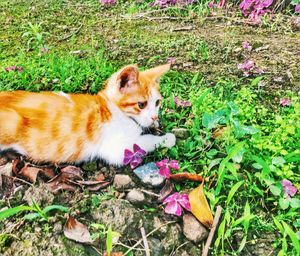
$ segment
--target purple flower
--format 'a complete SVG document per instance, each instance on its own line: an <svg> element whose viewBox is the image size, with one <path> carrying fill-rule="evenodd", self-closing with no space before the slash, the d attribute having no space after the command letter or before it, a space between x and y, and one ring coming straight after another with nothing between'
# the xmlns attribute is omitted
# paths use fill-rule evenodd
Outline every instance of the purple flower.
<svg viewBox="0 0 300 256"><path fill-rule="evenodd" d="M124 150L124 156L123 163L124 165L128 165L130 163L131 168L133 169L135 168L142 163L142 157L143 157L147 154L145 153L147 152L142 149L136 144L134 144L133 147L133 152L127 149Z"/></svg>
<svg viewBox="0 0 300 256"><path fill-rule="evenodd" d="M240 5L240 7L241 11L244 16L249 18L250 22L254 24L257 24L261 22L261 18L260 17L269 12L272 10L268 9L273 2L273 0L243 0Z"/></svg>
<svg viewBox="0 0 300 256"><path fill-rule="evenodd" d="M264 73L264 72L261 68L257 67L254 61L249 59L247 60L243 62L245 63L241 63L237 65L237 67L239 70L243 71L244 76L246 76L246 77L254 73L258 73L259 74Z"/></svg>
<svg viewBox="0 0 300 256"><path fill-rule="evenodd" d="M292 182L286 179L283 179L281 182L282 188L283 186L284 193L286 197L293 197L297 192L297 188L294 186L293 186Z"/></svg>
<svg viewBox="0 0 300 256"><path fill-rule="evenodd" d="M182 212L182 207L189 211L191 210L191 208L188 195L186 194L180 194L177 192L172 195L166 198L163 202L163 204L167 204L165 208L165 212L169 214L173 214L179 216L181 216Z"/></svg>
<svg viewBox="0 0 300 256"><path fill-rule="evenodd" d="M286 98L281 98L280 101L280 105L283 106L290 106L292 104L290 99Z"/></svg>
<svg viewBox="0 0 300 256"><path fill-rule="evenodd" d="M176 106L189 107L191 106L191 102L190 102L186 100L180 100L176 95L174 98L174 102Z"/></svg>
<svg viewBox="0 0 300 256"><path fill-rule="evenodd" d="M246 51L251 51L252 49L252 47L248 41L244 41L242 44L243 49L248 50Z"/></svg>
<svg viewBox="0 0 300 256"><path fill-rule="evenodd" d="M23 67L21 66L17 67L16 65L12 66L11 66L4 69L6 72L12 71L16 71L21 72L23 71Z"/></svg>
<svg viewBox="0 0 300 256"><path fill-rule="evenodd" d="M161 169L159 169L159 174L164 177L169 178L171 173L171 172L170 168L177 170L181 169L180 168L177 160L171 160L165 159L161 161L156 163L156 166Z"/></svg>
<svg viewBox="0 0 300 256"><path fill-rule="evenodd" d="M295 7L295 11L296 13L300 13L300 4L297 4Z"/></svg>
<svg viewBox="0 0 300 256"><path fill-rule="evenodd" d="M170 57L168 58L167 59L167 63L171 64L175 64L177 59L174 57Z"/></svg>
<svg viewBox="0 0 300 256"><path fill-rule="evenodd" d="M116 4L117 1L115 0L99 0L99 2L103 5L112 5Z"/></svg>

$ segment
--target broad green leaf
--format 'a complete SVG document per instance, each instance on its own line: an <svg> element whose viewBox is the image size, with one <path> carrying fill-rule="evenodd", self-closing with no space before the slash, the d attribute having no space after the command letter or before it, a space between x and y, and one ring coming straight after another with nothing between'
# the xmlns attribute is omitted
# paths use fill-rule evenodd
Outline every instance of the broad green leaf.
<svg viewBox="0 0 300 256"><path fill-rule="evenodd" d="M246 151L244 148L241 148L237 153L237 154L232 157L232 160L237 163L241 163L243 158L243 156Z"/></svg>
<svg viewBox="0 0 300 256"><path fill-rule="evenodd" d="M271 193L276 196L280 195L281 191L282 191L282 187L278 185L271 185L270 188Z"/></svg>
<svg viewBox="0 0 300 256"><path fill-rule="evenodd" d="M273 218L274 223L279 231L283 234L284 233L284 229L281 223L274 217Z"/></svg>
<svg viewBox="0 0 300 256"><path fill-rule="evenodd" d="M224 116L220 116L213 114L204 113L202 120L202 125L208 129L210 130L216 127L220 121L223 117Z"/></svg>
<svg viewBox="0 0 300 256"><path fill-rule="evenodd" d="M246 244L247 239L247 235L246 237L245 235L240 243L240 245L238 250L239 254L244 248Z"/></svg>
<svg viewBox="0 0 300 256"><path fill-rule="evenodd" d="M29 206L25 206L21 205L22 206L12 207L14 208L9 208L0 212L0 221L1 221L18 213L22 211L32 211L33 209L33 208Z"/></svg>
<svg viewBox="0 0 300 256"><path fill-rule="evenodd" d="M257 163L254 163L253 162L252 167L259 170L263 168L262 165L261 165Z"/></svg>
<svg viewBox="0 0 300 256"><path fill-rule="evenodd" d="M278 166L276 165L281 165L287 162L285 160L283 157L274 157L272 160L272 164Z"/></svg>
<svg viewBox="0 0 300 256"><path fill-rule="evenodd" d="M217 158L213 159L210 163L208 167L208 170L210 170L215 166L219 164L222 160L222 158Z"/></svg>
<svg viewBox="0 0 300 256"><path fill-rule="evenodd" d="M292 198L288 201L290 202L290 206L293 208L299 208L300 206L300 200L297 198Z"/></svg>
<svg viewBox="0 0 300 256"><path fill-rule="evenodd" d="M236 192L244 182L245 181L241 181L237 183L231 188L231 190L229 192L226 203L227 207L228 206L233 197Z"/></svg>
<svg viewBox="0 0 300 256"><path fill-rule="evenodd" d="M283 209L284 210L288 208L290 204L290 201L288 199L284 198L280 198L279 200L279 204L282 210Z"/></svg>

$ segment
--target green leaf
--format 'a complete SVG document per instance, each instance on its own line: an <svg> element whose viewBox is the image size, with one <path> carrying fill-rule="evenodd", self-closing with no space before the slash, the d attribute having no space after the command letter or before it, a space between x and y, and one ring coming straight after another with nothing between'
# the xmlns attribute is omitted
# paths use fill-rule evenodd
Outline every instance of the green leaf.
<svg viewBox="0 0 300 256"><path fill-rule="evenodd" d="M106 245L106 251L108 256L110 256L112 251L113 243L113 234L112 230L111 225L110 225L107 232Z"/></svg>
<svg viewBox="0 0 300 256"><path fill-rule="evenodd" d="M285 160L283 157L274 157L272 160L272 164L278 166L279 165L281 165L287 162Z"/></svg>
<svg viewBox="0 0 300 256"><path fill-rule="evenodd" d="M206 155L208 158L212 158L213 156L217 155L219 151L215 149L213 149L209 150L206 154Z"/></svg>
<svg viewBox="0 0 300 256"><path fill-rule="evenodd" d="M300 239L300 231L298 231L297 230L296 235L299 241Z"/></svg>
<svg viewBox="0 0 300 256"><path fill-rule="evenodd" d="M237 153L237 154L232 157L232 160L237 163L241 163L243 158L243 156L246 151L244 148L241 148Z"/></svg>
<svg viewBox="0 0 300 256"><path fill-rule="evenodd" d="M69 212L69 208L65 207L61 205L49 205L51 206L46 206L43 210L43 211L45 214L49 212L49 211L56 210L57 210L68 213Z"/></svg>
<svg viewBox="0 0 300 256"><path fill-rule="evenodd" d="M280 195L281 191L282 191L282 187L278 185L271 185L270 188L271 193L276 196Z"/></svg>
<svg viewBox="0 0 300 256"><path fill-rule="evenodd" d="M224 119L224 116L223 116L216 114L212 114L204 113L202 120L202 125L205 127L210 130L216 127L217 127L217 126L222 119Z"/></svg>
<svg viewBox="0 0 300 256"><path fill-rule="evenodd" d="M293 208L299 208L300 206L300 200L297 198L292 198L288 201L290 202L290 206Z"/></svg>
<svg viewBox="0 0 300 256"><path fill-rule="evenodd" d="M17 214L18 213L22 211L32 211L33 209L33 208L29 206L25 206L21 205L22 206L12 207L14 208L9 208L0 212L0 221L1 221L7 218Z"/></svg>
<svg viewBox="0 0 300 256"><path fill-rule="evenodd" d="M291 240L294 247L298 254L299 256L300 254L300 243L298 239L296 234L286 222L282 221L281 221L286 233L287 233Z"/></svg>
<svg viewBox="0 0 300 256"><path fill-rule="evenodd" d="M217 159L213 159L210 163L208 167L208 170L210 170L215 166L219 164L222 160L222 158L215 158Z"/></svg>
<svg viewBox="0 0 300 256"><path fill-rule="evenodd" d="M257 163L254 163L253 162L252 167L258 170L262 169L263 168L262 165L261 165Z"/></svg>
<svg viewBox="0 0 300 256"><path fill-rule="evenodd" d="M290 204L290 201L288 199L284 198L280 198L279 200L279 204L282 210L283 209L284 210L288 208Z"/></svg>
<svg viewBox="0 0 300 256"><path fill-rule="evenodd" d="M284 233L284 229L281 223L274 217L273 218L274 223L279 231L283 234Z"/></svg>
<svg viewBox="0 0 300 256"><path fill-rule="evenodd" d="M41 216L40 215L39 213L28 213L30 214L26 214L23 218L23 219L28 220L32 220L37 218Z"/></svg>
<svg viewBox="0 0 300 256"><path fill-rule="evenodd" d="M231 188L231 190L229 192L226 203L227 207L228 206L234 195L239 188L244 182L245 181L241 181L237 183Z"/></svg>

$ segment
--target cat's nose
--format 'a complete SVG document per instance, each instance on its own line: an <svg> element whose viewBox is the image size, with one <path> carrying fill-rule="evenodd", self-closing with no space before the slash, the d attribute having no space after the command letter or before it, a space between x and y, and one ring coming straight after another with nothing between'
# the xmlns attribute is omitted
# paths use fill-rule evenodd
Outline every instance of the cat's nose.
<svg viewBox="0 0 300 256"><path fill-rule="evenodd" d="M158 116L156 115L154 115L150 118L154 121L158 120Z"/></svg>

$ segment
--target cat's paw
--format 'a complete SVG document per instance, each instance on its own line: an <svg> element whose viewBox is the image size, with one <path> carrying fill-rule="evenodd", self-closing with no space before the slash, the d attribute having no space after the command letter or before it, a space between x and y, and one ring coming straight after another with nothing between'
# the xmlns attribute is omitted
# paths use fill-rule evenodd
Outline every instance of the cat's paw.
<svg viewBox="0 0 300 256"><path fill-rule="evenodd" d="M174 134L172 133L168 133L164 135L163 144L164 147L170 148L174 146L175 146L176 142L176 138Z"/></svg>

